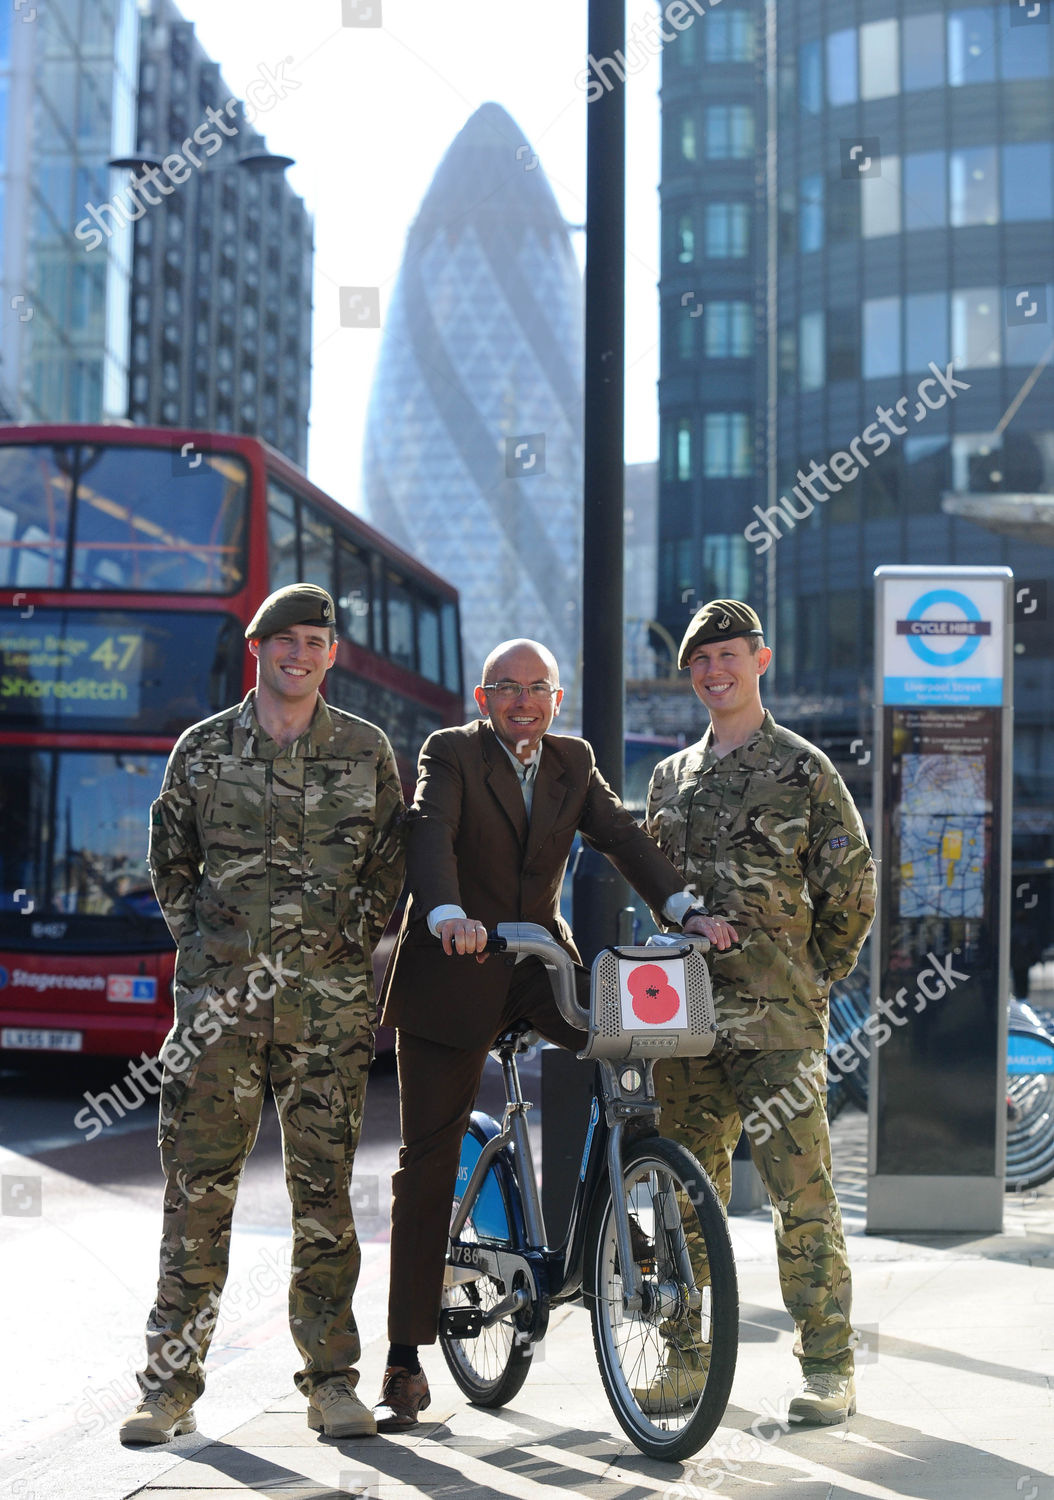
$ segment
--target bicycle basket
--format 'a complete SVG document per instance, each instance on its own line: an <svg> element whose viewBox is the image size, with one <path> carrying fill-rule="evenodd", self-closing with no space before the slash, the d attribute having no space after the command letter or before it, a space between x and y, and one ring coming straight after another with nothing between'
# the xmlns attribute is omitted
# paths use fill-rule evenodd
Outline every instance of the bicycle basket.
<svg viewBox="0 0 1054 1500"><path fill-rule="evenodd" d="M668 1056L705 1056L712 1050L716 1037L716 1022L709 971L702 953L688 944L682 947L611 947L601 952L593 963L588 1041L580 1057L623 1059Z"/></svg>

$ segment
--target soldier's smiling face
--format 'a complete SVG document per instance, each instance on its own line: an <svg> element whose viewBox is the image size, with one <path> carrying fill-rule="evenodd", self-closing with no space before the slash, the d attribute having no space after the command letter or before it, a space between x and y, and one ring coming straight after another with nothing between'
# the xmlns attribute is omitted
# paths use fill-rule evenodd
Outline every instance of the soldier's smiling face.
<svg viewBox="0 0 1054 1500"><path fill-rule="evenodd" d="M772 654L768 646L761 646L756 653L751 653L749 641L744 636L724 641L710 641L692 650L689 662L693 690L714 718L760 705L760 678L768 667Z"/></svg>
<svg viewBox="0 0 1054 1500"><path fill-rule="evenodd" d="M258 661L258 691L287 702L300 702L315 695L336 655L336 641L331 644L328 630L324 627L309 625L293 625L263 639L249 642L249 650Z"/></svg>

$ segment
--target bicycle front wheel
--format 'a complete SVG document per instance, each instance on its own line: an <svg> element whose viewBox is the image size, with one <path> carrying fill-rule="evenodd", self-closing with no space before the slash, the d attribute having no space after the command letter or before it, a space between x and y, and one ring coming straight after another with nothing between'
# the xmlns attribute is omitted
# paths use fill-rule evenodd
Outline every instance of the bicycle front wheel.
<svg viewBox="0 0 1054 1500"><path fill-rule="evenodd" d="M585 1291L591 1314L595 1348L606 1393L621 1427L642 1452L657 1459L677 1461L697 1452L713 1435L726 1409L735 1368L738 1343L738 1287L727 1221L717 1193L694 1157L679 1143L654 1137L636 1144L624 1157L623 1186L642 1297L640 1310L625 1309L611 1196L605 1182L593 1200L586 1249Z"/></svg>

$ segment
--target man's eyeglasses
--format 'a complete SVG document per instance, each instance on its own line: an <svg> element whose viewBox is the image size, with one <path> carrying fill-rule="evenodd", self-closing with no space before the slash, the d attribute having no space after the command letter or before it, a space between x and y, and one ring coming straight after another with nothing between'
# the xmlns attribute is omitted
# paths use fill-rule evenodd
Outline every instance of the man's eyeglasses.
<svg viewBox="0 0 1054 1500"><path fill-rule="evenodd" d="M496 683L482 684L483 691L494 695L498 700L512 701L524 695L536 699L549 698L560 689L546 681L540 681L525 685L512 680L503 680Z"/></svg>

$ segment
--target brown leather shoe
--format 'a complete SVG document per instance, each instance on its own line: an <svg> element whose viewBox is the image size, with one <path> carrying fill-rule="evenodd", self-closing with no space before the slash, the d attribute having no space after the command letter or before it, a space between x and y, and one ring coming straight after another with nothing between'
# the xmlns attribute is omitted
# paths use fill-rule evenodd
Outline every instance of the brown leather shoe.
<svg viewBox="0 0 1054 1500"><path fill-rule="evenodd" d="M430 1394L426 1377L423 1370L413 1374L404 1367L390 1366L385 1369L380 1403L373 1408L378 1432L396 1432L406 1430L417 1424L419 1412L430 1405Z"/></svg>

